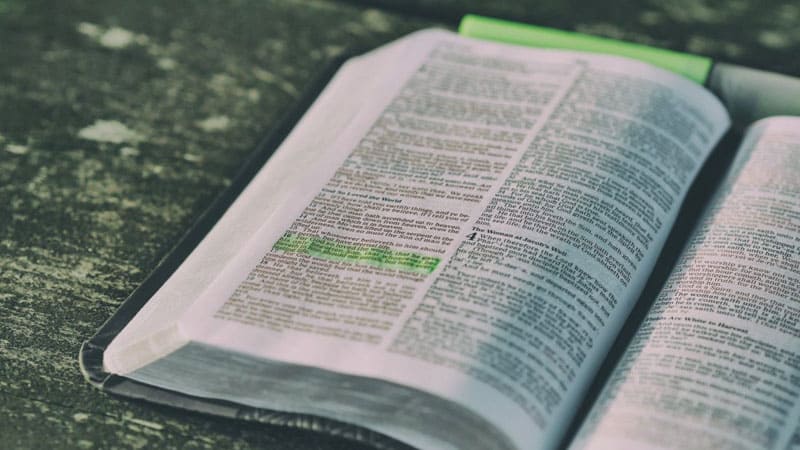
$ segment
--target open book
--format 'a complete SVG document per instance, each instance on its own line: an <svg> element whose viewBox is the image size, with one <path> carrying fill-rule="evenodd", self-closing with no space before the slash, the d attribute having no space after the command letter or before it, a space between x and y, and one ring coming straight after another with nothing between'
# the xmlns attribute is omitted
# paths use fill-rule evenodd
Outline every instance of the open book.
<svg viewBox="0 0 800 450"><path fill-rule="evenodd" d="M102 352L102 372L136 385L125 393L199 410L259 419L274 411L287 424L352 424L357 437L387 447L404 444L427 449L549 449L569 440L568 427L648 279L693 180L730 123L722 103L700 85L678 75L626 58L562 51L533 49L469 39L436 29L413 34L346 62L271 158L191 254ZM800 157L800 117L763 119L746 132L736 159L658 298L572 443L573 448L786 448L800 420ZM162 393L147 396L147 385Z"/></svg>

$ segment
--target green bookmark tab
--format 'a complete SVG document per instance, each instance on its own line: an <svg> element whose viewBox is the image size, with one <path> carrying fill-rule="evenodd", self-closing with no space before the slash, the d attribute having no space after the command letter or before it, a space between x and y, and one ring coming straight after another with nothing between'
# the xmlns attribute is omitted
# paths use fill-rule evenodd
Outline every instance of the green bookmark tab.
<svg viewBox="0 0 800 450"><path fill-rule="evenodd" d="M458 32L464 36L528 46L565 49L624 56L643 61L679 74L701 84L705 83L712 65L710 58L637 44L520 23L474 15L466 15L461 21Z"/></svg>

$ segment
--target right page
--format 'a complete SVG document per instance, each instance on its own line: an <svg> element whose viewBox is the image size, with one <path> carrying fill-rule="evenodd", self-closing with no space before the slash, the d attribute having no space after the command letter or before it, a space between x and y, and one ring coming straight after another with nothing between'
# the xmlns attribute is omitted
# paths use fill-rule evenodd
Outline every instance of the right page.
<svg viewBox="0 0 800 450"><path fill-rule="evenodd" d="M662 291L573 443L572 449L674 448L783 449L790 445L800 414L800 175L800 117L777 117L760 121L749 130L727 177Z"/></svg>

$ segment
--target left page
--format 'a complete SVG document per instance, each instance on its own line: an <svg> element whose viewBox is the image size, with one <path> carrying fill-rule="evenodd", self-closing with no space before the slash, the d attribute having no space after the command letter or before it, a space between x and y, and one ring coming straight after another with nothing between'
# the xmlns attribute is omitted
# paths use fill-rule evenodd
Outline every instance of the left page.
<svg viewBox="0 0 800 450"><path fill-rule="evenodd" d="M471 40L440 31L425 31L392 45L392 60L383 64L368 98L338 98L363 104L337 138L321 143L318 159L308 161L289 191L275 194L285 199L177 325L190 340L262 358L386 380L424 390L456 402L489 420L519 448L554 446L646 280L692 179L729 122L721 105L704 89L675 75L625 59L566 52L540 51ZM302 411L298 405L277 404L242 393L231 399L267 408ZM145 377L110 352L107 362L132 378ZM377 422L365 425L404 440L405 432Z"/></svg>

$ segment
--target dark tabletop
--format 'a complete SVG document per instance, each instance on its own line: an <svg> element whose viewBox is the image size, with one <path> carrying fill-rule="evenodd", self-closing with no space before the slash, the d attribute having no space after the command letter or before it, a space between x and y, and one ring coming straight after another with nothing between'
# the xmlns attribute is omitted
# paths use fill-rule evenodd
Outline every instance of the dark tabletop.
<svg viewBox="0 0 800 450"><path fill-rule="evenodd" d="M361 1L357 2L232 0L215 2L145 0L59 1L0 0L0 448L356 448L354 444L312 433L251 425L191 414L110 396L90 387L79 374L77 356L80 343L97 329L167 252L215 196L225 187L245 157L281 114L290 107L323 64L350 47L368 48L420 28L435 26L453 27L465 12L476 12L704 54L718 59L800 76L800 4L790 0L774 2L750 0L668 0L597 2L573 0L480 1Z"/></svg>

